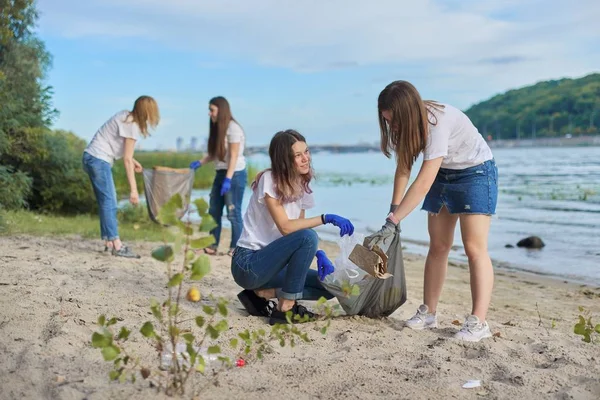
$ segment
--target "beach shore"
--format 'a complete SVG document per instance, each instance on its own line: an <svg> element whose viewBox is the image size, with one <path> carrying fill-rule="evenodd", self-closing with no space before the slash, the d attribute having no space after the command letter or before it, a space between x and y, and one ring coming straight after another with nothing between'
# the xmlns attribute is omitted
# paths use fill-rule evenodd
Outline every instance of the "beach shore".
<svg viewBox="0 0 600 400"><path fill-rule="evenodd" d="M412 316L421 301L424 257L404 254L408 288L408 301L389 318L339 317L334 319L326 336L306 324L300 328L308 333L312 343L302 343L294 348L278 346L262 360L221 372L211 383L201 375L191 383L186 398L223 399L260 399L273 398L316 399L478 398L513 399L519 398L600 399L600 343L585 344L573 331L581 306L590 309L594 323L600 323L600 289L534 275L497 270L493 299L488 318L494 337L479 343L461 343L451 339L471 307L468 269L464 264L450 264L439 310L440 329L416 333L403 327L403 320ZM0 364L0 399L135 399L164 398L140 378L133 385L108 382L110 364L103 361L99 350L91 347L90 340L99 314L122 317L116 326L126 325L133 331L130 346L146 361L156 360L156 353L139 332L141 325L151 318L149 304L151 298L164 299L166 294L165 266L152 259L149 253L158 243L130 243L143 257L137 260L115 258L103 252L101 242L72 237L49 238L25 236L0 237ZM240 289L230 276L230 256L212 256L212 272L198 287L204 296L211 293L230 299L230 333L267 327L265 320L247 315L235 296ZM337 251L336 243L325 242L321 244L333 261ZM184 311L192 316L200 303L183 302ZM481 387L465 390L461 385L470 380L481 380ZM225 231L222 244L230 241Z"/></svg>

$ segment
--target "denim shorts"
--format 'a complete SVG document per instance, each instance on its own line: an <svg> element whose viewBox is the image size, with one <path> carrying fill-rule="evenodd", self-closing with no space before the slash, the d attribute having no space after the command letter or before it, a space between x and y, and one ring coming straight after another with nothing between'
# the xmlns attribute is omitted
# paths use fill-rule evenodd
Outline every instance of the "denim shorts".
<svg viewBox="0 0 600 400"><path fill-rule="evenodd" d="M433 214L438 214L445 205L450 214L478 214L491 215L495 214L498 194L498 169L493 159L476 166L460 170L440 168L435 180L424 200L422 209Z"/></svg>

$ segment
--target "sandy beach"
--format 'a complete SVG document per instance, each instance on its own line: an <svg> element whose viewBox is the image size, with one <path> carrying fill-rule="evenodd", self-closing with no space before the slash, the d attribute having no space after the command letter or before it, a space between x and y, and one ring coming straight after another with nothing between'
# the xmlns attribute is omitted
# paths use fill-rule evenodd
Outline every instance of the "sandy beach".
<svg viewBox="0 0 600 400"><path fill-rule="evenodd" d="M327 334L323 335L308 324L302 326L312 341L293 348L278 348L262 360L224 371L211 381L200 376L191 383L186 397L209 399L256 399L279 398L308 399L433 399L444 398L539 399L600 399L600 343L588 344L572 332L581 306L591 310L595 323L600 323L600 289L537 276L497 270L494 293L488 319L495 337L478 343L459 343L451 337L471 308L467 266L451 263L439 310L440 329L418 333L403 327L403 320L411 316L421 302L423 257L405 254L409 301L388 318L376 319L343 316L334 319ZM91 347L90 340L98 315L118 316L124 319L115 326L125 325L133 330L130 346L145 362L158 364L156 353L139 332L142 322L150 320L149 303L151 298L165 299L165 267L149 255L157 243L131 243L143 256L138 260L116 258L104 253L100 242L75 237L48 238L24 236L0 238L0 399L134 399L165 398L140 378L134 385L108 382L110 364L103 361L99 350ZM212 257L212 272L199 287L204 296L210 293L230 299L229 338L244 329L267 327L265 320L248 316L236 298L239 288L231 279L228 255ZM321 243L333 260L337 249L336 243ZM184 301L184 310L192 316L200 304ZM461 388L469 380L481 380L481 386L473 389Z"/></svg>

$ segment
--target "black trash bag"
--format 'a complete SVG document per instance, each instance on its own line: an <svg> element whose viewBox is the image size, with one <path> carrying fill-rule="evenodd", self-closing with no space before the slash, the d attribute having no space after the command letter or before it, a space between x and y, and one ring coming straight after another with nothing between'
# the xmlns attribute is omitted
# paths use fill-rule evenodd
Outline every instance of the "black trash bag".
<svg viewBox="0 0 600 400"><path fill-rule="evenodd" d="M352 237L345 236L337 241L340 247L340 253L334 262L335 270L332 274L326 276L322 283L325 288L337 298L341 306L348 315L359 315L373 318L389 316L406 302L407 296L405 274L400 234L398 230L389 244L380 242L379 246L387 256L387 273L393 275L384 279L376 277L368 273L349 260L350 255L356 245L363 244L363 236L355 233ZM367 237L364 242L367 242L370 237Z"/></svg>

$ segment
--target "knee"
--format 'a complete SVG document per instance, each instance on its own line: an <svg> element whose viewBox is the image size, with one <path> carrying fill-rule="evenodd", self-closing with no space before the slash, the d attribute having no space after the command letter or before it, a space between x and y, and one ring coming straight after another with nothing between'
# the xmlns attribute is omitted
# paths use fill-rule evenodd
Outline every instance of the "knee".
<svg viewBox="0 0 600 400"><path fill-rule="evenodd" d="M475 241L473 242L464 242L465 253L469 260L475 260L485 256L487 256L488 251L486 243L480 243Z"/></svg>
<svg viewBox="0 0 600 400"><path fill-rule="evenodd" d="M228 210L227 217L228 220L233 223L236 222L240 221L242 220L241 211L236 208L230 210Z"/></svg>
<svg viewBox="0 0 600 400"><path fill-rule="evenodd" d="M315 253L318 246L319 239L317 233L312 229L304 229L300 231L298 231L299 236L302 238L302 245L308 248L314 248Z"/></svg>
<svg viewBox="0 0 600 400"><path fill-rule="evenodd" d="M437 241L432 241L430 242L429 251L432 255L437 256L444 257L448 256L452 246L452 242L448 241L440 240L435 240Z"/></svg>

